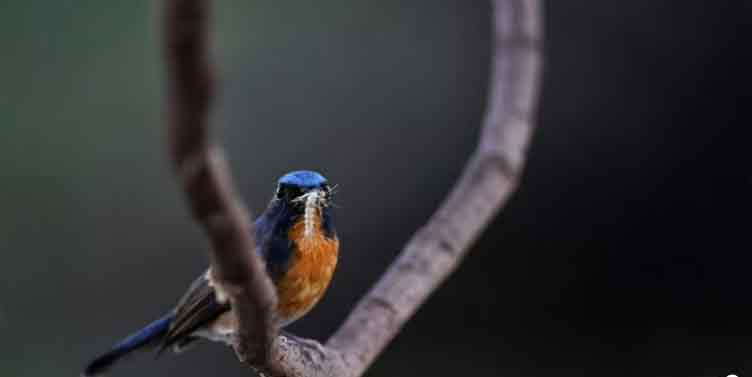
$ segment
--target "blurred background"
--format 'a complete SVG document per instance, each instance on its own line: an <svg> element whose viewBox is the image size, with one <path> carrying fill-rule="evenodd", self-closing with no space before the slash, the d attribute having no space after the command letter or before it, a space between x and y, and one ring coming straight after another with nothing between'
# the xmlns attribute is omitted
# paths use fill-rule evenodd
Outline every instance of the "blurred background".
<svg viewBox="0 0 752 377"><path fill-rule="evenodd" d="M751 231L752 187L749 78L752 7L748 1L571 1L546 1L545 76L537 125L522 186L455 274L431 297L367 374L371 376L706 376L747 375L752 367ZM206 241L189 216L167 165L163 122L163 77L155 2L54 2L7 0L0 3L0 208L0 337L0 376L75 376L90 357L170 308L207 262ZM334 283L322 303L291 331L322 340L330 334L442 199L475 144L485 102L490 40L488 1L437 0L337 1L215 1L215 54L222 86L213 116L247 204L258 214L272 194L276 178L289 169L318 169L340 186L337 222L344 249ZM224 346L206 344L178 357L140 357L113 370L111 376L248 376L251 372Z"/></svg>

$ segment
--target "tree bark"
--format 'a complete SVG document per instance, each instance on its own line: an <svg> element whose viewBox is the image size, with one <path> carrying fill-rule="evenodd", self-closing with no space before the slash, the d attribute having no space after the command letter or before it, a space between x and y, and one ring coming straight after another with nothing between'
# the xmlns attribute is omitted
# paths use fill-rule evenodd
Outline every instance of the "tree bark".
<svg viewBox="0 0 752 377"><path fill-rule="evenodd" d="M164 45L167 70L167 105L169 150L174 171L181 183L194 217L203 228L210 240L213 276L227 293L240 322L236 349L239 356L253 364L270 365L270 353L277 331L273 319L276 297L274 288L266 273L263 262L256 253L251 221L244 205L235 192L230 172L220 148L210 139L209 110L213 94L214 82L209 60L208 24L209 2L200 0L171 0L165 2L164 19Z"/></svg>

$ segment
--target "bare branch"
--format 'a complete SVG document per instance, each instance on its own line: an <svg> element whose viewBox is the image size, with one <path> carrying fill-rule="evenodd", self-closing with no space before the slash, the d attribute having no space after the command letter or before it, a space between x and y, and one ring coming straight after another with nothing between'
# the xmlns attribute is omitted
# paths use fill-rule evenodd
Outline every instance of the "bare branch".
<svg viewBox="0 0 752 377"><path fill-rule="evenodd" d="M342 354L352 377L361 375L423 302L458 265L473 243L515 189L520 178L525 153L533 127L533 117L539 82L541 29L540 20L542 9L538 0L495 0L494 5L495 33L489 101L479 144L448 197L425 226L418 230L383 277L361 301L338 332L329 340L328 345Z"/></svg>
<svg viewBox="0 0 752 377"><path fill-rule="evenodd" d="M486 115L478 146L448 197L425 226L418 230L383 277L359 303L339 330L322 346L314 341L289 339L283 336L274 341L275 330L271 320L275 299L273 289L253 248L248 216L233 190L228 170L216 150L209 147L207 117L212 82L207 58L206 3L199 0L167 0L166 25L171 140L171 151L176 172L182 181L195 217L204 227L212 243L214 266L225 285L232 288L232 305L241 319L239 344L235 351L253 366L275 375L295 377L356 377L362 374L423 302L458 265L472 244L516 188L519 181L531 132L540 76L541 10L540 0L494 0L495 33L490 91Z"/></svg>
<svg viewBox="0 0 752 377"><path fill-rule="evenodd" d="M276 335L276 329L273 322L273 310L276 304L275 291L264 269L263 262L256 253L251 221L244 205L235 193L229 169L219 148L211 144L208 118L214 83L209 64L207 26L209 2L200 0L166 0L164 15L164 28L168 86L168 113L170 153L175 172L181 182L194 217L202 225L211 243L212 273L229 294L232 306L239 318L240 328L236 350L251 363L265 365L271 359L270 350Z"/></svg>

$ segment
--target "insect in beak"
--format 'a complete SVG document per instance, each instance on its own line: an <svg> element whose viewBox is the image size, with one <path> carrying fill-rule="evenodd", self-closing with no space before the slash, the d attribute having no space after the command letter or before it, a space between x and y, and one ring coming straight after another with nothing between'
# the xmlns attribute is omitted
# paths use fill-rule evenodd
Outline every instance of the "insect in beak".
<svg viewBox="0 0 752 377"><path fill-rule="evenodd" d="M304 222L305 226L304 233L304 237L309 237L314 235L315 228L317 219L317 215L319 215L319 211L325 206L326 194L322 189L313 189L299 196L292 201L294 203L304 203Z"/></svg>

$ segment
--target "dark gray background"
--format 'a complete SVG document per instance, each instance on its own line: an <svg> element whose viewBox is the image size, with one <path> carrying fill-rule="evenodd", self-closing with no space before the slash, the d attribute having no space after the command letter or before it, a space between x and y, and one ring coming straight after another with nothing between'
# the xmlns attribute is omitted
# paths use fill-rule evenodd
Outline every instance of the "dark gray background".
<svg viewBox="0 0 752 377"><path fill-rule="evenodd" d="M745 1L639 1L550 1L546 3L546 62L539 122L521 189L475 247L461 269L431 298L369 372L369 376L722 376L748 373L752 364L752 307L749 296L751 188L749 87L751 6ZM0 376L75 376L90 357L169 308L206 264L206 241L188 215L166 163L162 117L162 72L154 4L147 1L110 2L90 1L66 2L6 0L0 6L0 245L4 258L0 268ZM272 194L274 180L287 170L318 169L340 186L337 220L343 246L341 264L324 302L291 329L298 334L325 339L446 193L474 143L483 110L489 54L489 4L483 0L339 1L215 1L215 57L220 66L221 91L214 116L248 206L259 212ZM138 358L111 373L115 376L247 376L250 372L222 345L203 345L180 357Z"/></svg>

